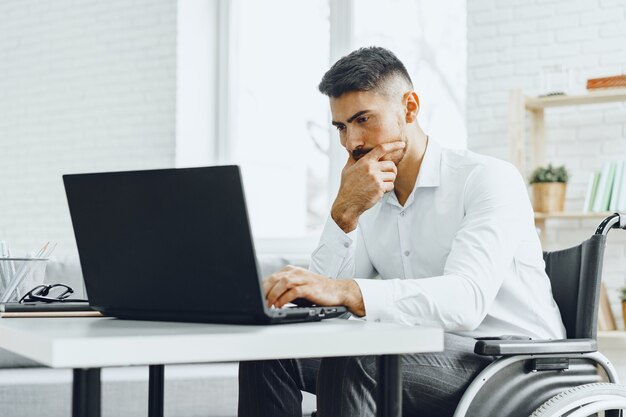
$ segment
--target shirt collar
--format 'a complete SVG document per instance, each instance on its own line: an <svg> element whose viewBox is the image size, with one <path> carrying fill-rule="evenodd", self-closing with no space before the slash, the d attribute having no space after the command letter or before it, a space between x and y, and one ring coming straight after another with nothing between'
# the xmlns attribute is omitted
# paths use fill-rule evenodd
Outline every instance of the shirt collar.
<svg viewBox="0 0 626 417"><path fill-rule="evenodd" d="M427 146L420 168L416 182L415 188L426 187L436 187L440 185L440 181L441 159L442 149L440 145L432 139L428 138Z"/></svg>

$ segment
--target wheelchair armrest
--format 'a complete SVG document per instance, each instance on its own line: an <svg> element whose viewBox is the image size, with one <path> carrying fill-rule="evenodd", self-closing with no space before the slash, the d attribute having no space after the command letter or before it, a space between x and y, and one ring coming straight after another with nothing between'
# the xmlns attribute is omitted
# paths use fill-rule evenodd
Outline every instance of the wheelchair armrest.
<svg viewBox="0 0 626 417"><path fill-rule="evenodd" d="M593 339L563 339L559 340L478 340L475 345L474 352L479 355L498 356L505 356L530 354L535 355L550 354L588 353L597 351L597 342Z"/></svg>

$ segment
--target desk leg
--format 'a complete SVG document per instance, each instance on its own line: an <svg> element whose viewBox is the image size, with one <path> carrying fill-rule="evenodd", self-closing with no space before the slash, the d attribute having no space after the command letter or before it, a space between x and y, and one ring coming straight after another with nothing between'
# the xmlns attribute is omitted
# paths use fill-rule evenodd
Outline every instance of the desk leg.
<svg viewBox="0 0 626 417"><path fill-rule="evenodd" d="M88 369L73 369L73 376L72 412L73 417L101 417L101 389L100 368L90 368Z"/></svg>
<svg viewBox="0 0 626 417"><path fill-rule="evenodd" d="M149 406L148 417L164 417L164 365L149 365Z"/></svg>
<svg viewBox="0 0 626 417"><path fill-rule="evenodd" d="M400 355L379 355L377 364L378 370L377 399L377 417L402 417L402 382L400 366Z"/></svg>

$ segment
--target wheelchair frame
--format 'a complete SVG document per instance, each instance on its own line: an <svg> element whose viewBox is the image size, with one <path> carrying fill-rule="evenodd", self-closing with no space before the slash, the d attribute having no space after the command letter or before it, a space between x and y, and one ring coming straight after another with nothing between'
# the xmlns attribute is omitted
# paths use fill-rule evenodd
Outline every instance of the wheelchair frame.
<svg viewBox="0 0 626 417"><path fill-rule="evenodd" d="M563 369L567 369L570 359L586 359L600 366L611 384L618 384L619 380L616 370L608 359L598 351L588 352L546 353L536 353L512 354L508 356L503 355L485 368L472 382L463 395L452 417L484 417L477 414L468 414L476 398L481 393L481 389L498 374L514 364L535 359L558 358L564 361ZM599 398L597 402L590 404L571 414L571 416L587 416L586 412L609 411L610 415L622 416L622 412L618 410L626 408L626 388L616 385L623 392L614 398ZM626 215L615 213L602 221L593 235L607 235L609 231L614 228L626 229ZM583 383L577 386L581 387L586 384ZM531 372L538 372L538 370L531 370ZM609 407L620 407L615 409Z"/></svg>
<svg viewBox="0 0 626 417"><path fill-rule="evenodd" d="M612 364L604 355L599 352L591 352L593 353L575 354L569 354L521 355L508 356L499 358L485 368L472 382L464 394L455 411L453 417L465 417L472 403L484 385L499 372L514 363L531 359L539 358L570 358L574 359L583 358L590 359L602 367L611 383L619 383L619 379L616 371Z"/></svg>

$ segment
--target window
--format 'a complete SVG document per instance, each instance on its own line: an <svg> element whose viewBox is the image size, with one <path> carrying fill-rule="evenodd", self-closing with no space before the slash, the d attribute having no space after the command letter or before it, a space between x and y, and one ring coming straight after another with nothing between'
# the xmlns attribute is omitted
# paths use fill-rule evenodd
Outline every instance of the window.
<svg viewBox="0 0 626 417"><path fill-rule="evenodd" d="M297 1L289 0L240 1L237 12L234 66L229 75L234 78L231 127L230 160L242 167L248 205L254 235L258 238L290 238L307 236L320 230L326 218L328 210L328 167L329 115L327 98L318 92L317 86L329 63L330 36L329 7L327 2L316 0Z"/></svg>
<svg viewBox="0 0 626 417"><path fill-rule="evenodd" d="M453 4L431 2L427 0L388 0L383 6L377 0L263 0L230 1L229 19L232 38L228 40L226 52L230 61L226 78L223 74L218 82L229 82L227 102L216 104L229 106L227 144L221 144L222 161L241 165L253 232L257 240L266 243L260 251L281 252L310 252L327 217L334 194L339 172L345 161L345 153L338 150L338 138L330 126L328 99L317 91L317 85L339 50L350 50L360 46L379 45L392 49L406 65L421 100L419 120L425 131L446 147L466 148L465 104L466 100L466 43L465 0L452 0Z"/></svg>
<svg viewBox="0 0 626 417"><path fill-rule="evenodd" d="M412 79L421 104L418 120L425 132L444 146L452 148L467 148L467 135L465 116L466 94L466 13L465 0L452 0L448 2L436 2L425 0L387 0L384 7L379 7L381 2L374 0L358 0L358 7L354 7L354 37L357 46L375 45L389 48L403 61Z"/></svg>

